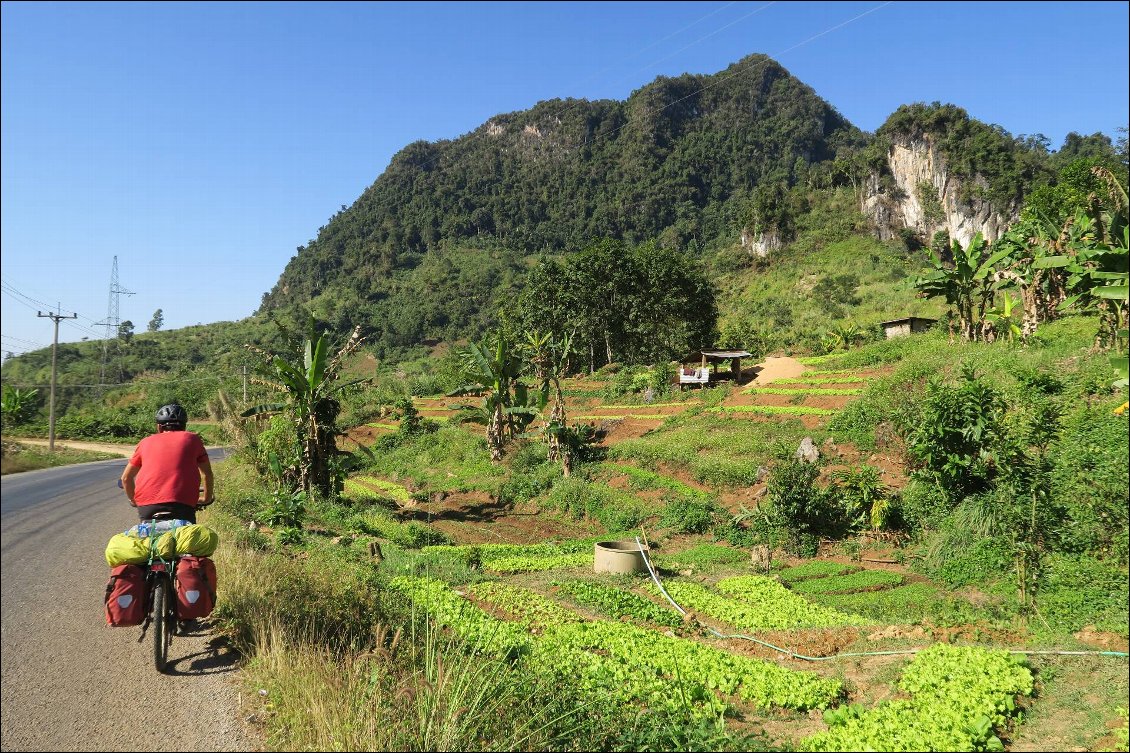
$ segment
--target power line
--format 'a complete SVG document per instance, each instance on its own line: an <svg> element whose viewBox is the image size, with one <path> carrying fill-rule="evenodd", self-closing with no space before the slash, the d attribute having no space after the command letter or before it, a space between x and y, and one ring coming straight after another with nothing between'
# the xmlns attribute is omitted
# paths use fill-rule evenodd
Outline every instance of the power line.
<svg viewBox="0 0 1130 753"><path fill-rule="evenodd" d="M735 4L736 0L719 8L674 32L646 46L624 59L630 59L674 37ZM711 36L749 17L774 4L772 1L766 5L695 41L677 51L672 56L681 52ZM648 64L627 74L615 83L619 83L634 75L670 58L668 57ZM581 83L586 83L595 79L612 69L609 66L590 76ZM553 117L558 118L575 109L580 104L574 104L556 113Z"/></svg>
<svg viewBox="0 0 1130 753"><path fill-rule="evenodd" d="M60 321L64 319L77 318L77 314L63 315L59 313L49 313L36 312L38 317L52 319L54 326L54 336L52 348L51 378L49 404L49 451L53 452L55 443L55 425L56 421L55 406L57 375L58 330Z"/></svg>
<svg viewBox="0 0 1130 753"><path fill-rule="evenodd" d="M39 311L39 306L49 309L60 304L50 304L27 295L22 292L9 282L0 280L0 289L16 302L33 311ZM74 321L68 320L66 324L101 340L100 334ZM96 324L92 319L70 309L80 318ZM36 304L35 306L29 304Z"/></svg>
<svg viewBox="0 0 1130 753"><path fill-rule="evenodd" d="M668 60L682 52L704 41L762 11L775 4L775 2L769 2L745 15L701 37L666 56L653 61L640 69L629 74L615 83L623 82L629 76L652 67Z"/></svg>
<svg viewBox="0 0 1130 753"><path fill-rule="evenodd" d="M20 337L9 335L0 334L0 338L14 342L18 342L38 348L43 347L47 347L46 344L28 340Z"/></svg>

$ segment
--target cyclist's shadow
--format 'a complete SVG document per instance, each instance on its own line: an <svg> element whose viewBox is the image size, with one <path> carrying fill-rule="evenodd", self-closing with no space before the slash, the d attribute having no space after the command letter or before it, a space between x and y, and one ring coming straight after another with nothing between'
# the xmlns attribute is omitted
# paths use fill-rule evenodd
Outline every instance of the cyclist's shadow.
<svg viewBox="0 0 1130 753"><path fill-rule="evenodd" d="M164 674L171 676L199 676L235 672L240 656L224 637L213 637L205 650L177 658L170 656ZM202 636L208 633L204 630L194 630L190 632L177 634L185 637ZM178 642L173 641L174 651Z"/></svg>

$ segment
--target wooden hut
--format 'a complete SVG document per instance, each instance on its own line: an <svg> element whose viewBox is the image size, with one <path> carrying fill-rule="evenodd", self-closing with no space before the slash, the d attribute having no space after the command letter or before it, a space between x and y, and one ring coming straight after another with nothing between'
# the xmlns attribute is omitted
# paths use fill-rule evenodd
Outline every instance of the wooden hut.
<svg viewBox="0 0 1130 753"><path fill-rule="evenodd" d="M743 350L729 350L713 349L693 352L683 359L683 364L698 363L698 367L682 366L679 371L679 385L694 384L704 386L717 379L732 379L739 383L741 379L741 358L752 358L752 354ZM718 365L730 361L730 370L724 374L718 371Z"/></svg>

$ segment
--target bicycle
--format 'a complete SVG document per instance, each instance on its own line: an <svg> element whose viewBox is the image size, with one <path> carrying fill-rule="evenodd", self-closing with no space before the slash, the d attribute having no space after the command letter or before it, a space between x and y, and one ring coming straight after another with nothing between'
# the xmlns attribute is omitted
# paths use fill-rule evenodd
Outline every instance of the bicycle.
<svg viewBox="0 0 1130 753"><path fill-rule="evenodd" d="M165 520L177 520L173 512L157 512L146 522L152 527L148 535L149 545L149 555L145 567L145 617L138 643L143 642L152 623L154 630L154 663L158 673L164 673L168 663L168 656L173 637L180 632L185 632L178 614L178 605L176 591L176 572L180 557L175 553L166 559L158 550L158 542L164 534L176 529L171 528L167 531L157 531L158 523ZM198 503L196 510L204 509L208 504Z"/></svg>
<svg viewBox="0 0 1130 753"><path fill-rule="evenodd" d="M154 661L157 672L164 673L168 660L168 655L172 640L177 631L178 620L175 590L175 576L177 563L179 559L175 554L166 560L157 550L157 542L160 537L155 530L149 537L150 543L149 559L146 566L145 592L146 596L146 617L139 642L143 641L150 624L154 623ZM155 525L158 521L173 519L173 513L154 513L150 522Z"/></svg>

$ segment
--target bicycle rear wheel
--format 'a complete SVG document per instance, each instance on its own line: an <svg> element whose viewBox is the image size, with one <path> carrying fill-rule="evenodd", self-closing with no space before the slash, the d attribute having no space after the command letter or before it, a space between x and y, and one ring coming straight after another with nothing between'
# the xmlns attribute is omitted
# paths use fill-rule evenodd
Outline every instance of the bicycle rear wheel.
<svg viewBox="0 0 1130 753"><path fill-rule="evenodd" d="M172 638L173 617L171 617L173 606L171 602L173 598L168 577L159 575L154 585L153 610L154 636L154 657L156 670L163 673L167 665L168 654Z"/></svg>

